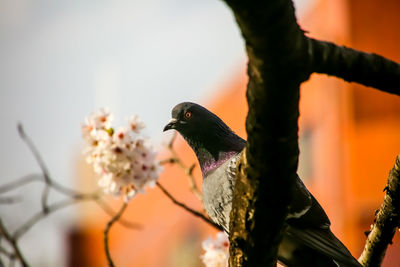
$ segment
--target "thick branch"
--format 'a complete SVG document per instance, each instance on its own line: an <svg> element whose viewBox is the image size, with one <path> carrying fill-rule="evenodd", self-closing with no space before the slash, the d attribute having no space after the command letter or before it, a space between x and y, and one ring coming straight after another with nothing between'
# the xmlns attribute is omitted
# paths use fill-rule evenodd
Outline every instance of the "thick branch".
<svg viewBox="0 0 400 267"><path fill-rule="evenodd" d="M298 118L299 88L300 83L308 78L307 43L303 34L296 22L292 2L285 0L248 2L243 1L225 0L232 9L246 42L246 47L249 60L248 68L249 82L247 92L249 111L246 122L246 128L248 135L248 142L245 150L238 165L239 176L236 181L230 227L230 266L276 266L277 248L282 236L284 220L291 197L288 191L295 179L298 159L298 127L297 122Z"/></svg>
<svg viewBox="0 0 400 267"><path fill-rule="evenodd" d="M374 223L368 236L364 250L359 260L363 266L380 266L386 253L387 246L392 243L392 240L397 228L400 227L400 155L398 155L394 166L390 172L387 185L385 189L386 193L383 204L381 206L375 217Z"/></svg>
<svg viewBox="0 0 400 267"><path fill-rule="evenodd" d="M311 73L310 67L310 62L307 38L297 23L295 15L292 1L288 0L253 1L251 2L243 0L224 0L232 9L239 27L246 42L246 49L250 60L257 60L260 65L272 73L279 73L285 77L291 77L289 73L295 69L297 74L303 81L307 79ZM262 79L260 72L256 78Z"/></svg>
<svg viewBox="0 0 400 267"><path fill-rule="evenodd" d="M341 78L349 82L356 82L361 84L379 89L383 91L395 94L400 96L400 64L373 53L366 53L342 46L339 46L333 43L321 41L309 38L309 42L313 52L312 68L313 72L323 73Z"/></svg>

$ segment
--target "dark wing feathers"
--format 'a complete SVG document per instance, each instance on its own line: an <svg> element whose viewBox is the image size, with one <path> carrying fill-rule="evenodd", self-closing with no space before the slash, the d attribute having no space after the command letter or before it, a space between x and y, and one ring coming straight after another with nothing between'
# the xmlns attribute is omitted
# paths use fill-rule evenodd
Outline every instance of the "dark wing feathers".
<svg viewBox="0 0 400 267"><path fill-rule="evenodd" d="M305 213L301 216L288 218L287 222L289 226L286 233L298 242L333 259L341 266L361 266L342 243L337 239L330 229L330 222L328 217L323 209L318 202L306 188L299 177L296 183L297 189L295 188L293 196L293 203L308 203L304 200L309 197L311 204Z"/></svg>
<svg viewBox="0 0 400 267"><path fill-rule="evenodd" d="M292 197L293 197L292 202L289 208L289 214L287 218L288 225L295 225L299 227L312 227L326 229L330 228L330 221L328 217L323 209L313 195L308 191L306 187L298 176L297 177L296 182L294 186L291 191ZM303 210L303 212L300 211Z"/></svg>
<svg viewBox="0 0 400 267"><path fill-rule="evenodd" d="M290 225L294 225L301 228L304 227L308 227L325 229L329 229L330 225L330 221L328 217L323 209L318 202L310 192L311 202L312 202L310 207L305 214L299 217L295 218L290 218L287 220ZM292 202L297 202L296 198L294 198Z"/></svg>
<svg viewBox="0 0 400 267"><path fill-rule="evenodd" d="M360 263L356 260L346 248L333 234L329 229L303 228L301 229L288 226L287 233L298 241L311 248L331 258L337 262L341 266L354 266L361 267Z"/></svg>

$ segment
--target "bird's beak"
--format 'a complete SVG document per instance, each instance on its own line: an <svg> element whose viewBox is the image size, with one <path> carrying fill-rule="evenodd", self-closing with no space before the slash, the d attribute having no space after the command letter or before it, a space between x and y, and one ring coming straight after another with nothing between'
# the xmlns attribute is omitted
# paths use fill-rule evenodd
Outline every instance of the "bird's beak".
<svg viewBox="0 0 400 267"><path fill-rule="evenodd" d="M164 132L171 129L175 129L176 127L176 123L177 125L178 120L174 118L172 118L164 128L163 130Z"/></svg>

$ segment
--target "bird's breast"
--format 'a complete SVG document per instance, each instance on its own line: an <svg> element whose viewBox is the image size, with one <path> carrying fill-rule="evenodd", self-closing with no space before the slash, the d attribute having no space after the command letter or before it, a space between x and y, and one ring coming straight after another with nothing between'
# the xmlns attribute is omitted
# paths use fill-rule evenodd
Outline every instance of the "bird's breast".
<svg viewBox="0 0 400 267"><path fill-rule="evenodd" d="M236 165L236 157L227 161L217 168L211 171L207 174L203 180L202 193L203 191L203 203L207 213L211 217L213 221L220 225L228 232L229 228L229 220L232 203L233 191L235 179L235 174L234 170Z"/></svg>

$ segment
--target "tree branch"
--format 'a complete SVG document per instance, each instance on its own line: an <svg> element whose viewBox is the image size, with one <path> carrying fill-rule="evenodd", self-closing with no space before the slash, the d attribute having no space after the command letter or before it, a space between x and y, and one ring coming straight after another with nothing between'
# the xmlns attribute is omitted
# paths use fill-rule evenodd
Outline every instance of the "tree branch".
<svg viewBox="0 0 400 267"><path fill-rule="evenodd" d="M165 195L175 204L184 209L195 216L200 218L209 224L221 231L223 231L223 228L204 215L204 214L189 207L184 204L185 203L180 202L173 197L158 181L156 184Z"/></svg>
<svg viewBox="0 0 400 267"><path fill-rule="evenodd" d="M400 155L398 155L396 159L395 164L389 174L387 185L385 188L386 192L384 201L376 215L372 226L367 238L365 247L363 252L359 259L360 263L364 266L380 266L386 253L387 246L392 243L392 240L396 231L396 228L400 227Z"/></svg>
<svg viewBox="0 0 400 267"><path fill-rule="evenodd" d="M332 43L309 38L308 40L312 49L312 68L313 72L322 73L335 76L343 79L349 82L355 82L382 90L393 94L400 95L400 64L373 53L366 53Z"/></svg>
<svg viewBox="0 0 400 267"><path fill-rule="evenodd" d="M4 237L6 241L10 244L13 249L13 253L5 253L2 249L2 253L6 255L12 264L17 260L24 266L28 266L28 264L24 258L18 246L18 239L23 235L38 222L54 212L74 204L84 201L93 201L110 216L115 218L117 215L101 198L103 195L97 191L90 193L83 193L63 186L54 181L50 176L39 152L32 141L26 134L21 124L19 124L18 128L21 138L26 142L42 170L43 176L35 175L28 175L4 185L0 186L0 194L2 194L33 182L39 181L45 183L45 187L42 193L42 209L36 213L19 227L15 230L14 234L10 234L0 219L0 237ZM69 198L50 204L48 202L48 195L51 189L53 189ZM142 228L139 224L134 223L124 220L118 221L124 226L129 228L136 229ZM0 198L0 202L2 199L7 200L7 198Z"/></svg>
<svg viewBox="0 0 400 267"><path fill-rule="evenodd" d="M104 231L104 243L107 260L108 264L110 267L114 267L115 266L113 261L111 257L111 254L109 250L109 244L108 240L109 232L112 226L115 222L119 220L125 210L127 206L127 204L128 203L124 202L121 208L117 214L108 222L106 227Z"/></svg>
<svg viewBox="0 0 400 267"><path fill-rule="evenodd" d="M27 267L29 266L22 253L18 246L17 242L10 234L7 230L2 221L0 217L0 233L9 243L13 249L14 251L13 255L18 259L23 267Z"/></svg>
<svg viewBox="0 0 400 267"><path fill-rule="evenodd" d="M87 201L94 200L101 196L95 195L87 195L87 197L79 199L68 199L59 201L52 204L48 205L46 209L40 211L35 214L23 224L14 232L13 237L13 238L17 240L23 235L33 226L38 222L47 216L54 212L82 201Z"/></svg>
<svg viewBox="0 0 400 267"><path fill-rule="evenodd" d="M42 176L33 174L31 174L22 177L16 180L0 186L0 194L2 194L15 189L23 186L32 182L41 181L42 183L43 179Z"/></svg>
<svg viewBox="0 0 400 267"><path fill-rule="evenodd" d="M51 183L51 181L49 173L47 167L44 162L39 152L35 146L30 138L26 134L21 123L18 123L17 127L19 134L21 138L27 145L30 150L34 156L36 160L42 171L45 182L45 186L42 192L41 202L42 204L42 210L44 210L45 211L48 207L48 199Z"/></svg>
<svg viewBox="0 0 400 267"><path fill-rule="evenodd" d="M277 249L282 236L284 220L291 197L288 190L295 181L298 158L298 128L297 123L299 112L298 108L299 98L299 86L301 82L307 79L310 73L307 53L308 49L304 34L297 25L292 2L287 0L263 1L225 0L232 9L246 43L246 48L249 59L248 68L249 81L247 89L247 98L249 110L246 122L246 128L248 136L248 143L237 166L238 175L236 179L230 225L230 266L276 266Z"/></svg>
<svg viewBox="0 0 400 267"><path fill-rule="evenodd" d="M21 201L21 197L15 196L9 196L5 197L0 197L0 205L5 204L13 204Z"/></svg>
<svg viewBox="0 0 400 267"><path fill-rule="evenodd" d="M103 199L99 198L95 200L96 204L107 214L112 218L113 217L117 214L116 213ZM122 218L121 217L118 221L118 223L127 228L131 229L135 229L139 230L143 228L143 226L137 223L131 222Z"/></svg>
<svg viewBox="0 0 400 267"><path fill-rule="evenodd" d="M189 167L184 164L179 157L176 152L173 146L176 139L177 134L175 131L174 134L169 143L167 147L172 156L169 158L160 162L160 164L164 164L169 163L171 164L176 163L185 173L188 177L190 188L190 189L197 198L201 201L202 201L202 196L200 191L195 181L195 179L193 173L194 169L196 166L196 164L193 164Z"/></svg>

